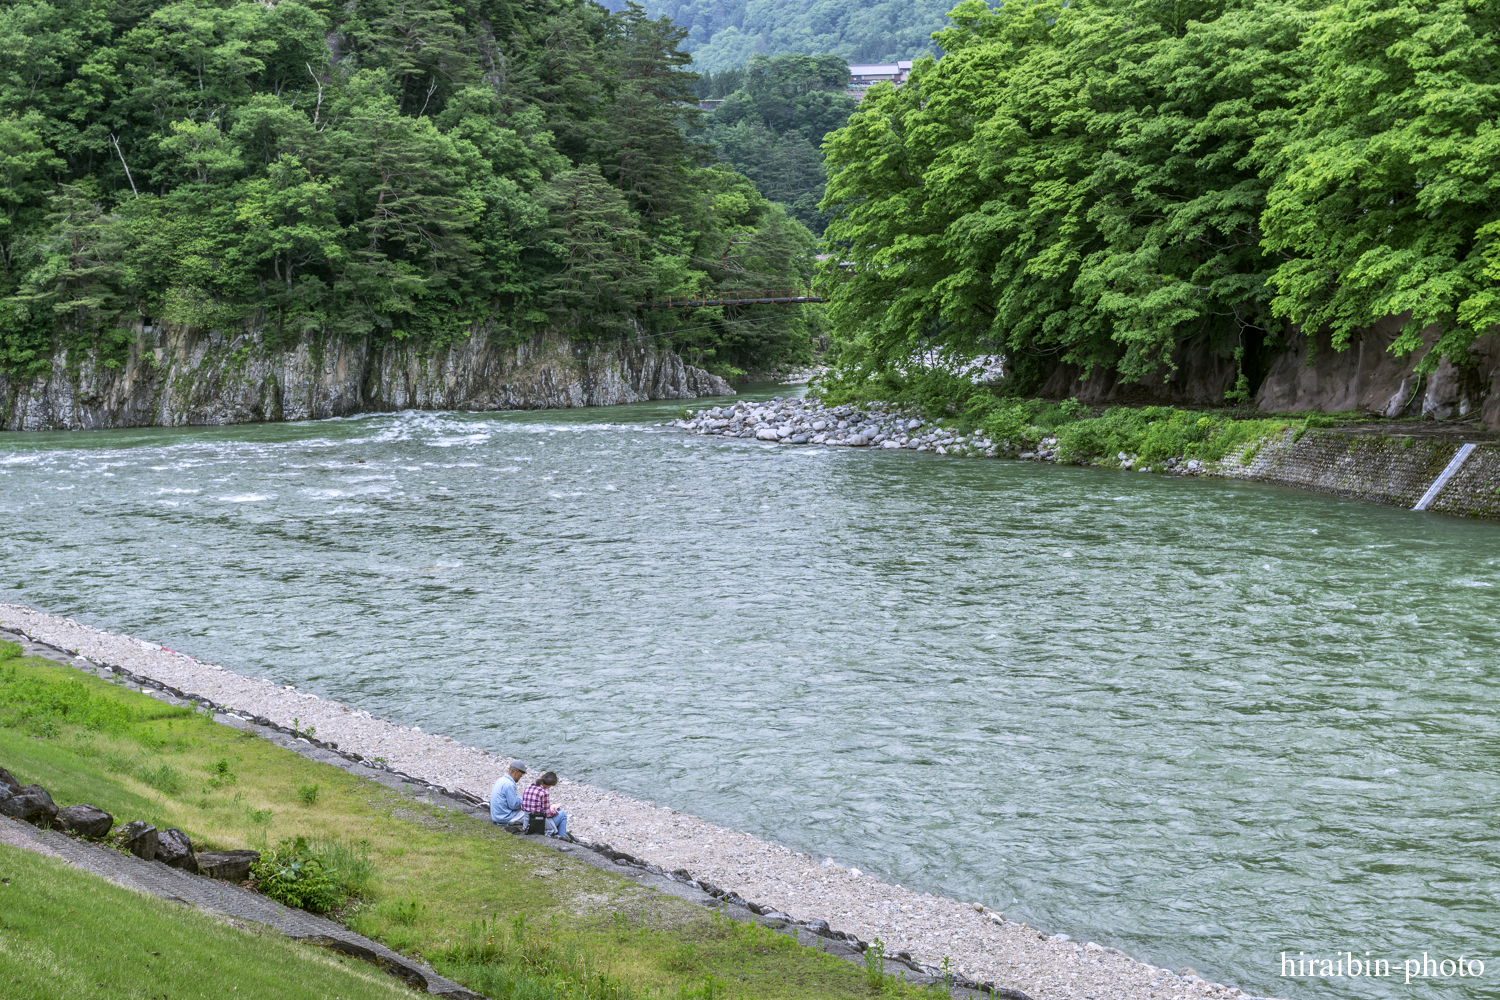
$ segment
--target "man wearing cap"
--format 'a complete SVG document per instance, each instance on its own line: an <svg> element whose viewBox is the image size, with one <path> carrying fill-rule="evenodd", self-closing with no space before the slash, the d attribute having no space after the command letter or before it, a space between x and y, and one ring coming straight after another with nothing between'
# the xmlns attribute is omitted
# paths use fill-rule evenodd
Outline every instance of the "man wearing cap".
<svg viewBox="0 0 1500 1000"><path fill-rule="evenodd" d="M490 810L492 822L501 826L520 824L524 827L528 816L522 806L521 797L518 791L517 782L526 772L526 765L518 760L512 760L506 773L493 786L490 798Z"/></svg>

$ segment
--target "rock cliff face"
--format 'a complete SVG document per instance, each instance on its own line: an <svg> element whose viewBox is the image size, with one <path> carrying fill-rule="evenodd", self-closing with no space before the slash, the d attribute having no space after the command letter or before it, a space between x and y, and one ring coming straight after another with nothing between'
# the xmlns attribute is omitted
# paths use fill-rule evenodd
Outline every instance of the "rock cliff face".
<svg viewBox="0 0 1500 1000"><path fill-rule="evenodd" d="M1172 360L1176 370L1150 375L1138 381L1123 381L1115 371L1097 371L1090 375L1075 365L1061 364L1053 372L1039 393L1042 397L1059 399L1074 398L1089 405L1146 404L1201 406L1222 404L1225 392L1233 388L1238 374L1238 367L1232 356L1215 349L1208 336L1200 336L1188 340L1178 347Z"/></svg>
<svg viewBox="0 0 1500 1000"><path fill-rule="evenodd" d="M1393 316L1362 330L1345 350L1334 352L1327 332L1321 332L1313 342L1298 330L1287 337L1287 350L1274 360L1256 396L1257 408L1267 411L1360 411L1392 417L1419 415L1436 419L1466 417L1478 410L1488 430L1500 431L1500 337L1493 333L1478 339L1471 350L1468 364L1461 367L1444 358L1431 375L1419 375L1415 368L1439 335L1435 328L1424 331L1424 347L1401 358L1388 352L1408 317Z"/></svg>
<svg viewBox="0 0 1500 1000"><path fill-rule="evenodd" d="M0 373L0 430L98 429L111 427L209 425L322 418L407 409L489 410L563 408L734 394L725 380L683 363L677 355L646 340L606 342L572 341L558 334L540 337L516 347L498 347L482 332L434 353L412 344L330 336L306 339L288 350L267 350L254 334L203 333L185 328L142 327L127 361L119 368L106 367L90 354L79 358L57 353L47 375L24 382Z"/></svg>
<svg viewBox="0 0 1500 1000"><path fill-rule="evenodd" d="M1360 331L1345 350L1334 351L1327 331L1321 331L1312 341L1297 328L1287 333L1285 350L1266 358L1265 374L1254 396L1255 407L1266 412L1358 411L1390 417L1421 416L1442 420L1479 415L1489 431L1500 431L1500 334L1490 334L1476 341L1467 364L1459 366L1444 358L1432 374L1419 375L1415 369L1439 336L1436 328L1424 331L1424 347L1400 358L1388 352L1408 316L1392 316ZM1076 398L1088 404L1136 403L1219 406L1239 375L1233 357L1212 348L1204 337L1184 343L1174 355L1175 371L1125 383L1113 372L1084 373L1075 366L1059 365L1039 393L1046 398Z"/></svg>

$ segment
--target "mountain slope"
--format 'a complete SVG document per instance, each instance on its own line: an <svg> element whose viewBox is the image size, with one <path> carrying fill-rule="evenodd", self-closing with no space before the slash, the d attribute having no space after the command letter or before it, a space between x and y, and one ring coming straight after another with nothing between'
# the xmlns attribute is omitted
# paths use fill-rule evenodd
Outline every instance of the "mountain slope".
<svg viewBox="0 0 1500 1000"><path fill-rule="evenodd" d="M647 0L645 7L652 17L666 16L689 33L681 48L694 56L694 69L712 73L745 64L753 54L837 54L852 63L888 62L937 51L929 35L945 26L950 0L820 0L809 5L788 3L784 0ZM614 0L613 5L623 9L626 0Z"/></svg>

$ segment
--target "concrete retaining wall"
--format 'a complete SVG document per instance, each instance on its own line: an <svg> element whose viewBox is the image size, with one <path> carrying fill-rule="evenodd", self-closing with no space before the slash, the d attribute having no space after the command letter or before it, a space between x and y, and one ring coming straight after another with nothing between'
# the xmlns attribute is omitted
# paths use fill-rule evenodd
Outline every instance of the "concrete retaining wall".
<svg viewBox="0 0 1500 1000"><path fill-rule="evenodd" d="M1262 443L1247 462L1245 454L1229 457L1209 468L1210 474L1276 484L1412 508L1460 449L1462 442L1331 430L1287 431ZM1480 442L1471 456L1427 508L1433 512L1500 519L1500 442Z"/></svg>

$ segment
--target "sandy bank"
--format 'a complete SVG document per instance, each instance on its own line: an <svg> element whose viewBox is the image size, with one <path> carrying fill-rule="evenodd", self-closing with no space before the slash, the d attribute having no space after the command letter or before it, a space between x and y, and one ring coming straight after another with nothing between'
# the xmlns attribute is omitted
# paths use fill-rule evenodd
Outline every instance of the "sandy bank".
<svg viewBox="0 0 1500 1000"><path fill-rule="evenodd" d="M605 842L668 870L687 869L693 876L800 919L820 918L865 940L882 939L890 952L906 951L919 961L936 965L949 956L955 970L972 978L1022 990L1037 1000L1084 998L1134 1000L1242 996L1241 991L1140 963L1117 951L1094 944L1059 940L979 906L886 884L851 869L651 803L563 779L554 800L569 812L571 827L580 839ZM484 797L507 758L374 717L367 712L261 679L243 676L148 642L10 604L0 603L0 625L22 630L33 639L62 647L102 663L117 664L144 676L281 724L315 729L317 737L417 777Z"/></svg>

